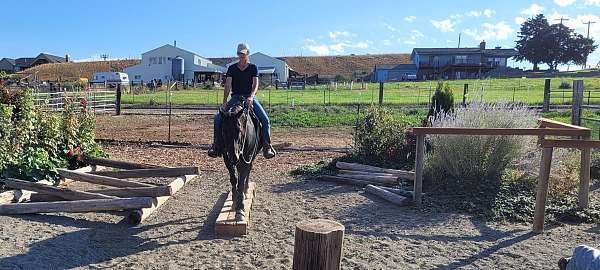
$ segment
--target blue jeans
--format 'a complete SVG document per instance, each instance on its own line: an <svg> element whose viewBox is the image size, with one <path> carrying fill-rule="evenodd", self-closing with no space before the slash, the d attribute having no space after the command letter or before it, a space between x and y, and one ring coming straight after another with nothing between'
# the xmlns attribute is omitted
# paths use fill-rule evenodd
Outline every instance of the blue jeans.
<svg viewBox="0 0 600 270"><path fill-rule="evenodd" d="M262 127L262 136L264 136L265 142L270 143L271 133L270 125L270 121L266 112L256 97L253 97L253 110L255 114L261 123ZM219 132L221 130L222 118L220 114L221 113L217 113L214 118L214 123L213 142L217 142L218 139L220 139ZM240 97L232 96L232 99Z"/></svg>

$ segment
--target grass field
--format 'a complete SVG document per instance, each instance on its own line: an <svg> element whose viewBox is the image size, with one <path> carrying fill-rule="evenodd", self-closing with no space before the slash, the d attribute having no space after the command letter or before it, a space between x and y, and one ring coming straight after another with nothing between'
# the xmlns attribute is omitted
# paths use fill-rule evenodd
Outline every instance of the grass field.
<svg viewBox="0 0 600 270"><path fill-rule="evenodd" d="M257 96L264 106L285 105L291 106L300 105L333 105L356 104L373 104L378 102L379 85L375 83L368 83L364 84L356 83L350 88L349 84L308 86L305 90L295 89L290 90L260 89ZM468 83L467 101L480 100L491 102L516 102L534 105L538 105L543 103L544 78L532 78L528 79L514 78L512 79L469 80L448 81L455 97L455 102L460 103L463 98L464 85ZM423 105L429 103L431 95L435 90L437 82L429 81L425 82L410 82L388 83L384 85L384 104L413 105ZM171 91L171 103L178 105L213 105L221 103L223 93L222 89L209 90L199 89ZM168 104L168 93L164 91L133 93L123 95L123 103L134 104ZM553 78L551 82L551 104L569 104L571 99L571 89L559 89L559 86L563 81L571 85L574 78ZM584 80L584 104L600 104L600 78L576 78Z"/></svg>

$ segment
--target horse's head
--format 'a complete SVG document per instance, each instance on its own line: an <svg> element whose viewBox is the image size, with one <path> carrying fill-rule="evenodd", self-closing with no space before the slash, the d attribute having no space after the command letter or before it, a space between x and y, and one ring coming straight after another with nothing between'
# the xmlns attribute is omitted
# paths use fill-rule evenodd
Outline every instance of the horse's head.
<svg viewBox="0 0 600 270"><path fill-rule="evenodd" d="M222 124L223 148L231 162L237 163L243 150L244 136L246 133L246 122L249 116L248 111L248 107L243 100L229 102L226 109L221 111L223 123Z"/></svg>

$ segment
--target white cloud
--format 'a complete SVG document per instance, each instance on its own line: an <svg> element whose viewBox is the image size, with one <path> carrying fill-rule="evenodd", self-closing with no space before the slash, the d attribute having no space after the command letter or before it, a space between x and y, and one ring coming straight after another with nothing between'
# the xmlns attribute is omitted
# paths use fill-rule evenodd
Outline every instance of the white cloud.
<svg viewBox="0 0 600 270"><path fill-rule="evenodd" d="M488 9L484 9L483 13L484 15L485 16L489 18L497 12L494 10Z"/></svg>
<svg viewBox="0 0 600 270"><path fill-rule="evenodd" d="M391 25L387 23L383 23L384 27L390 31L395 32L397 31L397 29Z"/></svg>
<svg viewBox="0 0 600 270"><path fill-rule="evenodd" d="M329 47L326 45L309 45L305 47L308 49L308 50L313 52L318 55L328 55L330 54Z"/></svg>
<svg viewBox="0 0 600 270"><path fill-rule="evenodd" d="M416 41L412 40L406 40L405 39L404 44L411 45L416 45Z"/></svg>
<svg viewBox="0 0 600 270"><path fill-rule="evenodd" d="M514 22L515 20L515 23L519 25L523 24L526 20L525 18L521 17L515 17Z"/></svg>
<svg viewBox="0 0 600 270"><path fill-rule="evenodd" d="M417 17L415 16L408 16L403 19L408 22L412 22L416 20Z"/></svg>
<svg viewBox="0 0 600 270"><path fill-rule="evenodd" d="M534 3L527 8L521 11L521 14L527 15L527 16L531 17L541 13L544 9L544 7Z"/></svg>
<svg viewBox="0 0 600 270"><path fill-rule="evenodd" d="M391 46L392 44L393 43L389 40L387 39L383 39L385 40L382 40L382 44L385 46Z"/></svg>
<svg viewBox="0 0 600 270"><path fill-rule="evenodd" d="M506 40L509 36L515 30L510 26L503 21L495 24L489 23L485 23L482 25L483 29L482 31L470 29L465 29L464 33L469 36L476 40Z"/></svg>
<svg viewBox="0 0 600 270"><path fill-rule="evenodd" d="M398 42L401 42L405 44L413 45L417 44L417 42L422 38L426 36L421 32L417 30L412 30L410 35L408 39L404 39L400 38L399 37Z"/></svg>
<svg viewBox="0 0 600 270"><path fill-rule="evenodd" d="M600 7L600 0L585 0L585 5L590 5L590 6L592 5Z"/></svg>
<svg viewBox="0 0 600 270"><path fill-rule="evenodd" d="M345 37L356 36L356 34L351 33L347 31L332 31L334 32L329 32L329 37L334 40L338 38L339 37Z"/></svg>
<svg viewBox="0 0 600 270"><path fill-rule="evenodd" d="M467 13L468 16L475 17L479 17L483 14L482 13L481 11L477 11L473 10L474 11L469 11L471 12Z"/></svg>
<svg viewBox="0 0 600 270"><path fill-rule="evenodd" d="M454 31L454 27L456 24L456 22L449 19L439 21L433 20L430 21L433 26L442 32L452 32Z"/></svg>
<svg viewBox="0 0 600 270"><path fill-rule="evenodd" d="M575 3L577 1L575 0L554 0L554 3L562 7L571 5Z"/></svg>

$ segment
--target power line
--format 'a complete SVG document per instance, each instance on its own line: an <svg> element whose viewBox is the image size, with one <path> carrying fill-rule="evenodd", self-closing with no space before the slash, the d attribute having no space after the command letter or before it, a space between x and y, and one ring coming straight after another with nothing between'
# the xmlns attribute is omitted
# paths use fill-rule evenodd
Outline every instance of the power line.
<svg viewBox="0 0 600 270"><path fill-rule="evenodd" d="M561 18L557 19L554 20L559 21L560 21L560 24L563 25L563 21L567 21L570 19L566 18L565 18L561 16Z"/></svg>

